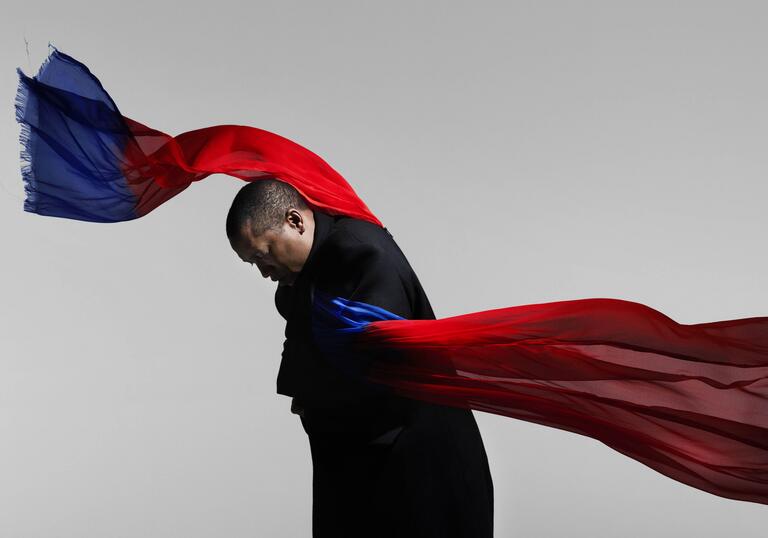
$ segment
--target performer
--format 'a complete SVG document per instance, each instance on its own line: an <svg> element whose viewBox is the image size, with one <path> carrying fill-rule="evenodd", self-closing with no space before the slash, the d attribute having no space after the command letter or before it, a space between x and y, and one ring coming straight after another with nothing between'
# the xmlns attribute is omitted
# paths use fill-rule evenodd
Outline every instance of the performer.
<svg viewBox="0 0 768 538"><path fill-rule="evenodd" d="M146 215L197 181L220 172L252 183L241 192L287 192L287 202L261 204L233 203L228 234L236 251L259 259L264 275L280 281L275 303L286 320L286 338L277 391L295 396L296 409L310 438L319 488L326 490L327 469L340 464L340 474L377 493L392 491L394 479L418 484L417 491L398 501L404 515L425 495L421 464L443 466L458 460L464 467L443 478L454 487L457 473L462 473L467 487L487 491L487 498L472 496L462 511L473 515L451 529L476 528L479 536L485 531L493 495L482 444L469 410L485 411L587 435L673 479L726 498L768 504L768 316L685 325L648 306L620 299L593 298L514 306L436 320L416 277L386 229L342 176L318 156L293 141L261 129L238 125L219 125L171 136L124 116L85 65L55 49L33 79L20 73L15 115L21 125L22 175L27 195L23 209L37 214L97 222L123 222ZM357 503L347 523L353 529L361 502L342 492L316 501L318 527L345 524L325 519L343 503ZM460 442L423 455L415 440L433 429L438 436L461 430ZM401 461L408 471L377 478L404 445ZM340 435L348 447L374 442L374 448L346 451L337 444ZM348 458L365 468L369 478L350 472ZM277 235L268 230L277 222L287 231ZM373 513L381 516L385 503L377 503ZM422 514L436 514L434 509L422 504ZM255 234L244 224L257 221ZM392 523L401 526L408 515ZM378 451L378 463L369 451Z"/></svg>
<svg viewBox="0 0 768 538"><path fill-rule="evenodd" d="M407 319L435 319L430 303L414 271L386 228L358 219L312 211L293 187L280 181L266 180L248 184L237 193L227 218L227 234L233 249L245 263L255 264L264 277L279 281L275 299L278 311L287 320L283 355L277 382L277 392L291 397L310 441L313 465L313 536L452 537L492 537L493 522L493 484L482 439L471 410L405 399L358 383L333 368L313 343L311 323L313 289L380 305Z"/></svg>

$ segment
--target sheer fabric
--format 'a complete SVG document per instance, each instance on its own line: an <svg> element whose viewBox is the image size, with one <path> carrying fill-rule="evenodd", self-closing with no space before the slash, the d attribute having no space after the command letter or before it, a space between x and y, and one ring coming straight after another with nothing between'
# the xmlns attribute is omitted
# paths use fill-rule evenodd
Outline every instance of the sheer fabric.
<svg viewBox="0 0 768 538"><path fill-rule="evenodd" d="M247 181L269 178L285 181L297 189L312 208L334 214L348 215L382 225L343 177L317 155L291 140L265 130L241 125L219 125L186 132L174 137L123 116L100 82L84 64L52 47L51 52L35 77L28 77L18 68L19 82L15 104L17 121L21 124L22 172L26 194L24 209L37 214L96 222L118 222L142 217L194 183L216 173L225 174Z"/></svg>
<svg viewBox="0 0 768 538"><path fill-rule="evenodd" d="M768 504L768 317L684 325L645 305L617 299L596 298L516 306L436 320L404 320L378 307L316 293L314 337L328 359L349 375L408 397L503 415L590 436L674 479L723 497ZM26 191L25 210L43 215L97 222L122 222L144 216L196 182L218 172L247 181L273 177L293 185L315 210L363 219L382 225L342 177L314 153L279 135L248 126L222 125L190 131L173 137L122 115L97 78L80 62L54 48L36 77L29 78L20 71L15 116L21 125L22 175Z"/></svg>
<svg viewBox="0 0 768 538"><path fill-rule="evenodd" d="M341 370L365 382L387 387L401 396L506 416L589 436L675 480L723 497L768 504L768 316L684 325L641 303L609 298L594 298L515 306L434 320L407 320L378 307L316 292L313 305L313 333L326 358Z"/></svg>

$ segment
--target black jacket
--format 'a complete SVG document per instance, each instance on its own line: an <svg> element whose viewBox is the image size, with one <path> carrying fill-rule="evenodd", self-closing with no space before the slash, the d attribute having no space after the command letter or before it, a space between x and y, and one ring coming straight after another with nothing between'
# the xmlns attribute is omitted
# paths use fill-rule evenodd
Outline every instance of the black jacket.
<svg viewBox="0 0 768 538"><path fill-rule="evenodd" d="M358 383L330 365L312 342L310 325L311 313L311 290L313 286L330 294L379 306L408 319L434 319L434 313L414 271L386 228L359 219L329 215L315 210L315 227L313 243L304 267L292 286L279 286L275 296L276 308L287 321L283 354L277 381L277 393L293 397L300 407L328 417L327 428L350 430L373 434L376 430L403 421L403 414L412 411L412 402L389 396L387 392Z"/></svg>
<svg viewBox="0 0 768 538"><path fill-rule="evenodd" d="M369 536L490 538L493 531L493 488L488 462L477 424L470 410L437 405L394 396L389 391L359 382L333 367L314 345L311 333L311 293L315 290L379 306L408 319L434 319L434 313L414 271L386 228L358 219L330 215L316 211L314 238L308 260L292 286L279 286L275 298L277 309L287 321L282 359L277 380L277 392L292 397L302 412L301 422L309 437L313 461L313 537Z"/></svg>

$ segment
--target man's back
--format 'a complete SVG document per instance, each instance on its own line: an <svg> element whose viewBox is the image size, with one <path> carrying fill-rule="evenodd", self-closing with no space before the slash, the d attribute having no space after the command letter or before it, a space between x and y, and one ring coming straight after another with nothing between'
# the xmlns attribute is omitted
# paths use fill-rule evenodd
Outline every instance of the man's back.
<svg viewBox="0 0 768 538"><path fill-rule="evenodd" d="M313 536L374 536L378 532L396 532L398 536L470 536L479 538L492 536L493 514L493 488L485 450L472 411L405 399L359 382L334 368L311 341L311 296L315 288L334 295L379 306L408 319L434 319L434 313L414 271L388 231L372 223L347 217L336 217L315 211L315 228L312 249L302 271L292 286L278 288L275 298L277 308L286 320L286 339L277 383L278 393L293 396L312 447L314 475Z"/></svg>

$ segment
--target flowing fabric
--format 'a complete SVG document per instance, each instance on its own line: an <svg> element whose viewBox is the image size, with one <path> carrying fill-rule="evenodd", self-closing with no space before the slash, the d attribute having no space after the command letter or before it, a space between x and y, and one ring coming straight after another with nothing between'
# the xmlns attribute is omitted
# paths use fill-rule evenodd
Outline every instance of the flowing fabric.
<svg viewBox="0 0 768 538"><path fill-rule="evenodd" d="M325 357L346 373L361 376L363 381L389 387L400 396L507 416L589 436L671 478L722 497L768 504L768 316L688 325L678 323L646 305L618 299L594 298L516 306L433 320L407 320L376 306L316 292L313 305L313 334ZM353 366L357 359L365 368Z"/></svg>
<svg viewBox="0 0 768 538"><path fill-rule="evenodd" d="M690 325L680 324L648 306L618 299L595 298L508 307L436 320L406 320L376 306L316 292L313 313L313 334L328 360L349 376L412 398L502 415L590 436L673 479L723 497L768 504L768 316ZM273 177L293 185L314 209L380 223L345 180L317 155L288 139L261 129L238 125L219 125L171 136L123 116L96 77L79 61L54 49L33 79L20 72L15 115L21 125L22 173L26 194L24 210L42 215L97 222L117 222L140 218L208 175L222 173L247 181Z"/></svg>
<svg viewBox="0 0 768 538"><path fill-rule="evenodd" d="M26 195L24 210L42 215L96 222L117 222L131 220L145 215L185 189L192 183L217 173L227 174L246 181L269 178L285 181L298 190L313 209L359 218L381 225L343 177L318 156L295 142L266 130L240 125L219 125L191 131L173 137L122 115L100 82L85 65L51 46L51 52L35 77L28 77L18 68L19 82L15 104L16 118L22 127L22 173Z"/></svg>

